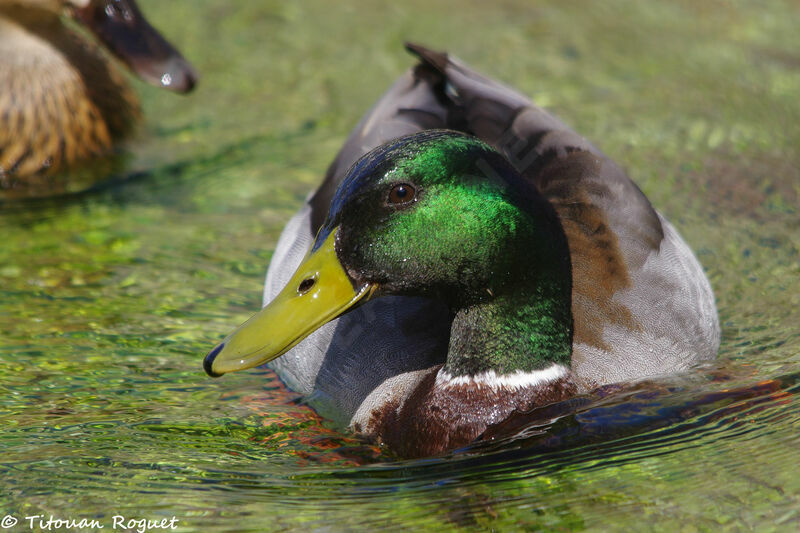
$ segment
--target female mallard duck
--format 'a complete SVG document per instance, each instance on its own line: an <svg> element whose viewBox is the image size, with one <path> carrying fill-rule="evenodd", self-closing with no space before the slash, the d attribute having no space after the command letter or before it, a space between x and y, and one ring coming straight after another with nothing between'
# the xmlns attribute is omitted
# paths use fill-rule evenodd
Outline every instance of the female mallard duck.
<svg viewBox="0 0 800 533"><path fill-rule="evenodd" d="M465 445L516 411L523 411L607 384L678 371L716 356L720 335L713 294L700 265L671 224L659 214L625 173L592 145L519 94L476 73L447 55L408 45L422 62L397 82L357 126L329 170L324 183L283 231L267 275L264 300L271 302L209 353L203 366L213 376L270 362L290 387L310 395L323 412L347 423L353 430L376 438L404 456L423 456Z"/></svg>
<svg viewBox="0 0 800 533"><path fill-rule="evenodd" d="M98 48L65 25L59 16L65 11L93 32L106 47L146 81L174 91L187 92L194 86L196 76L191 66L143 17L133 0L0 0L0 189L20 189L36 195L36 188L45 186L46 178L54 173L91 158L110 154L113 143L130 132L140 112L137 99L121 74L112 67Z"/></svg>

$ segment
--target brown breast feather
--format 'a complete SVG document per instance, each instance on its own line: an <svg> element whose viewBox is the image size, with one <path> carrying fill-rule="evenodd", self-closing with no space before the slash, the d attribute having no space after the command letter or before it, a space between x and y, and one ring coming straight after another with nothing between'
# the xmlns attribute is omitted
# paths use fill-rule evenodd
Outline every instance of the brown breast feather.
<svg viewBox="0 0 800 533"><path fill-rule="evenodd" d="M369 424L378 440L403 457L422 457L436 454L468 445L481 436L488 427L504 420L514 412L526 412L537 406L558 402L577 394L576 386L568 379L562 379L534 388L511 389L482 386L471 383L443 387L436 384L437 370L430 372L400 408L398 402L388 402L372 412Z"/></svg>

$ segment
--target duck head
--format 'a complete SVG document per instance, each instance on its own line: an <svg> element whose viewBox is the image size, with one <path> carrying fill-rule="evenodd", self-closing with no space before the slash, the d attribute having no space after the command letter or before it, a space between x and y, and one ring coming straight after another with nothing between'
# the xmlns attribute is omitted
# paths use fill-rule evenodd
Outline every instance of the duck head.
<svg viewBox="0 0 800 533"><path fill-rule="evenodd" d="M96 36L110 52L144 80L153 85L177 92L184 93L191 91L197 80L196 72L187 60L149 24L134 0L0 0L0 11L10 10L15 17L21 17L33 24L42 22L46 14L55 15L66 13Z"/></svg>
<svg viewBox="0 0 800 533"><path fill-rule="evenodd" d="M134 72L144 80L156 86L182 93L191 91L196 83L197 75L192 67L173 46L162 37L146 20L134 0L68 0L73 6L73 15L95 34L113 54L126 64Z"/></svg>
<svg viewBox="0 0 800 533"><path fill-rule="evenodd" d="M447 130L430 130L397 139L372 151L354 164L335 194L328 216L303 262L281 294L205 356L204 368L213 376L260 365L277 358L323 324L370 299L386 295L419 295L440 299L450 306L454 317L445 371L454 376L536 370L558 363L569 365L572 331L570 262L566 240L552 207L527 183L500 154L474 137Z"/></svg>

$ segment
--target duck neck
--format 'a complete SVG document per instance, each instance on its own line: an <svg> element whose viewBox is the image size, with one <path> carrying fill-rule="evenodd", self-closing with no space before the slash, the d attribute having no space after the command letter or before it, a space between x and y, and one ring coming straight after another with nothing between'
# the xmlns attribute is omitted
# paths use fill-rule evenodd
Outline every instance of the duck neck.
<svg viewBox="0 0 800 533"><path fill-rule="evenodd" d="M561 376L570 365L572 346L572 324L570 288L569 280L557 267L531 276L513 276L518 281L497 296L492 296L491 291L486 291L487 299L461 308L456 313L452 326L448 357L441 371L454 378L467 378L482 374L501 376L519 373L535 373L546 371Z"/></svg>

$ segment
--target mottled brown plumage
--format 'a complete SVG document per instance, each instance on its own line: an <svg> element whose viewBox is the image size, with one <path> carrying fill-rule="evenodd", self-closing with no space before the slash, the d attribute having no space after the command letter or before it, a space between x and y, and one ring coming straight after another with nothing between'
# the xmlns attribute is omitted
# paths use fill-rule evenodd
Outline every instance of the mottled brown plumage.
<svg viewBox="0 0 800 533"><path fill-rule="evenodd" d="M64 23L61 16L68 3L64 0L0 0L0 191L5 191L5 196L31 196L62 192L68 185L53 179L55 174L89 161L111 156L116 142L130 134L141 114L137 97L121 73L99 46ZM88 9L100 2L74 0L73 10ZM187 64L188 76L193 77Z"/></svg>
<svg viewBox="0 0 800 533"><path fill-rule="evenodd" d="M99 48L65 26L56 15L40 10L16 8L0 12L0 76L0 187L6 189L35 186L44 182L49 175L91 158L110 154L114 142L129 133L140 114L138 100L121 75L100 52Z"/></svg>

